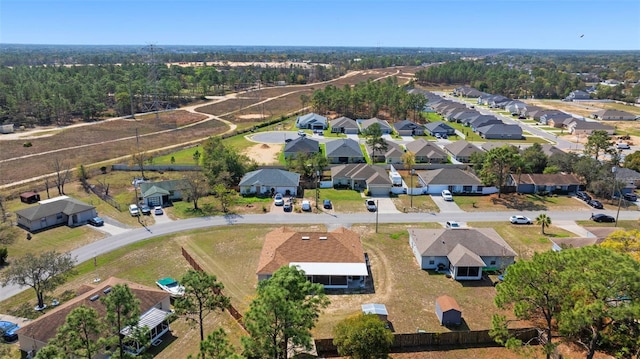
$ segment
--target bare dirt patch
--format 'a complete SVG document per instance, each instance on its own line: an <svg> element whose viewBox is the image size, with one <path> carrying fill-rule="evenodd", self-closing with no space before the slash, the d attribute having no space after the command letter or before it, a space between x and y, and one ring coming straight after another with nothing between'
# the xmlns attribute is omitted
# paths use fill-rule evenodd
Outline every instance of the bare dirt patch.
<svg viewBox="0 0 640 359"><path fill-rule="evenodd" d="M264 118L264 116L260 114L247 114L243 115L240 115L236 117L242 120L254 120L258 119L259 120Z"/></svg>
<svg viewBox="0 0 640 359"><path fill-rule="evenodd" d="M281 146L279 145L257 144L246 149L243 153L255 161L259 164L273 164L278 162L278 155L281 150Z"/></svg>

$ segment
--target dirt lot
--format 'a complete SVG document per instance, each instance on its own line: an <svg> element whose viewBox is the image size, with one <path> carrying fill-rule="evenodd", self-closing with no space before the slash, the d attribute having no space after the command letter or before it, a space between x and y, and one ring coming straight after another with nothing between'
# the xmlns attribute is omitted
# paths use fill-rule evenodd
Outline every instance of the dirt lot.
<svg viewBox="0 0 640 359"><path fill-rule="evenodd" d="M244 150L243 153L255 161L259 164L273 164L278 162L278 154L283 149L281 145L256 144Z"/></svg>

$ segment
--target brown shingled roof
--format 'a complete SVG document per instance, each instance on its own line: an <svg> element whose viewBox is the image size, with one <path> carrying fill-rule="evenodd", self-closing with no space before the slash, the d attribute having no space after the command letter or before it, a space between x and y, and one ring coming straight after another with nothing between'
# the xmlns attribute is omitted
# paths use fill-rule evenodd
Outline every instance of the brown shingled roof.
<svg viewBox="0 0 640 359"><path fill-rule="evenodd" d="M439 304L440 308L443 313L453 309L459 312L461 312L461 310L456 300L453 298L447 295L443 295L441 296L436 298L436 302Z"/></svg>
<svg viewBox="0 0 640 359"><path fill-rule="evenodd" d="M258 265L257 274L272 274L281 267L293 262L345 263L364 263L364 257L362 245L358 234L345 228L339 228L331 232L297 232L289 228L282 227L268 233L265 238Z"/></svg>
<svg viewBox="0 0 640 359"><path fill-rule="evenodd" d="M106 316L106 308L100 299L92 301L88 299L95 295L105 296L104 290L117 284L127 284L136 298L140 301L140 308L142 313L164 300L169 294L161 290L121 279L112 277L94 286L92 290L86 291L87 287L85 284L79 288L83 293L55 308L18 330L19 336L26 336L45 343L50 339L54 337L59 327L64 324L67 316L72 310L83 305L87 307L95 309L100 317Z"/></svg>

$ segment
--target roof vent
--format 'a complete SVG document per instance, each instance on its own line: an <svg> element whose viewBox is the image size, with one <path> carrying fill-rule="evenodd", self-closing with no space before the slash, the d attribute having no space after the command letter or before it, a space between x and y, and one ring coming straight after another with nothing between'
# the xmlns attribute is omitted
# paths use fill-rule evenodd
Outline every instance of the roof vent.
<svg viewBox="0 0 640 359"><path fill-rule="evenodd" d="M308 240L311 238L308 236L302 236L302 238L301 236L302 240Z"/></svg>
<svg viewBox="0 0 640 359"><path fill-rule="evenodd" d="M88 299L93 302L99 299L100 295L98 294L96 294L92 296Z"/></svg>
<svg viewBox="0 0 640 359"><path fill-rule="evenodd" d="M325 236L320 236L319 239L322 240L327 240L327 237Z"/></svg>
<svg viewBox="0 0 640 359"><path fill-rule="evenodd" d="M110 293L112 289L111 287L108 287L104 289L103 292L105 294L106 294Z"/></svg>

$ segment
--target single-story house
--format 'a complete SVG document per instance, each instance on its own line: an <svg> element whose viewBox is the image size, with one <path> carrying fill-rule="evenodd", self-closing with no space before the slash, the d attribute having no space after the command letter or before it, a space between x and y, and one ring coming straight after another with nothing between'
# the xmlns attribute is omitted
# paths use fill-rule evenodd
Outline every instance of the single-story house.
<svg viewBox="0 0 640 359"><path fill-rule="evenodd" d="M602 243L603 238L594 237L572 237L556 238L550 237L548 238L552 244L552 250L558 252L565 249L572 248L581 248L587 246L594 245Z"/></svg>
<svg viewBox="0 0 640 359"><path fill-rule="evenodd" d="M452 297L445 295L443 295L436 298L435 305L435 311L441 325L447 326L451 325L456 326L460 325L462 321L462 314L459 306L456 300Z"/></svg>
<svg viewBox="0 0 640 359"><path fill-rule="evenodd" d="M328 162L333 164L340 163L362 163L366 162L360 146L358 142L351 139L339 139L326 142L326 155Z"/></svg>
<svg viewBox="0 0 640 359"><path fill-rule="evenodd" d="M407 151L411 151L415 156L415 163L448 163L448 156L445 151L441 149L438 145L433 142L420 138L420 139L407 143L405 147Z"/></svg>
<svg viewBox="0 0 640 359"><path fill-rule="evenodd" d="M22 203L32 204L37 202L41 200L40 197L39 193L38 193L34 191L29 191L31 192L25 192L20 194L20 199Z"/></svg>
<svg viewBox="0 0 640 359"><path fill-rule="evenodd" d="M301 136L285 144L283 152L285 159L294 158L300 155L309 156L320 152L320 146L318 141L312 139L305 136Z"/></svg>
<svg viewBox="0 0 640 359"><path fill-rule="evenodd" d="M505 110L511 113L512 114L516 114L520 115L524 113L526 111L527 105L527 104L517 100L513 100L515 101L511 101L505 105Z"/></svg>
<svg viewBox="0 0 640 359"><path fill-rule="evenodd" d="M521 174L510 174L508 177L506 182L507 186L516 186L518 193L529 193L529 194L542 192L559 193L565 194L578 191L582 185L582 182L573 174L562 173L550 174L529 174L523 173Z"/></svg>
<svg viewBox="0 0 640 359"><path fill-rule="evenodd" d="M328 122L327 118L318 114L314 113L309 113L309 114L297 117L296 122L296 127L301 129L324 130L328 129Z"/></svg>
<svg viewBox="0 0 640 359"><path fill-rule="evenodd" d="M592 113L592 117L596 119L603 120L623 121L636 120L639 116L628 112L619 110L611 109L605 109Z"/></svg>
<svg viewBox="0 0 640 359"><path fill-rule="evenodd" d="M454 89L453 92L454 96L468 97L473 98L477 98L485 94L485 93L474 88L470 87L462 86L464 87L459 87Z"/></svg>
<svg viewBox="0 0 640 359"><path fill-rule="evenodd" d="M180 179L176 180L169 180L154 182L140 182L139 185L143 202L150 206L164 206L169 205L174 201L178 201L183 199L183 193L184 189L187 184L185 180Z"/></svg>
<svg viewBox="0 0 640 359"><path fill-rule="evenodd" d="M383 151L377 148L374 155L373 147L367 144L365 147L369 156L374 163L382 162L396 164L403 163L402 158L404 151L396 142L385 141L387 145L387 150Z"/></svg>
<svg viewBox="0 0 640 359"><path fill-rule="evenodd" d="M389 124L387 121L376 118L378 117L374 117L369 119L363 120L357 120L358 125L359 123L360 128L360 132L363 133L372 125L374 124L378 124L379 125L382 132L382 134L389 134L393 133L393 129Z"/></svg>
<svg viewBox="0 0 640 359"><path fill-rule="evenodd" d="M432 136L436 136L436 134L445 135L449 136L450 135L454 135L455 133L455 129L447 124L444 123L439 121L435 121L437 122L431 122L424 125L424 129L425 128L427 133Z"/></svg>
<svg viewBox="0 0 640 359"><path fill-rule="evenodd" d="M476 132L482 137L486 139L506 139L519 140L523 138L523 133L522 129L519 125L513 124L506 124L502 123L500 124L493 124L485 126L478 128Z"/></svg>
<svg viewBox="0 0 640 359"><path fill-rule="evenodd" d="M17 331L20 350L28 354L34 354L54 338L59 327L65 324L66 318L73 309L83 306L96 310L101 318L106 315L106 308L101 299L109 295L113 286L119 284L128 286L133 294L140 302L139 312L143 313L140 317L139 325L145 325L150 329L149 336L152 343L161 338L169 329L168 317L171 315L170 294L159 289L150 287L112 277L95 285L84 285L77 290L77 297L62 303L24 326ZM125 337L128 344L127 350L133 354L139 354L144 350L129 334L130 328L121 328L120 335Z"/></svg>
<svg viewBox="0 0 640 359"><path fill-rule="evenodd" d="M471 119L481 114L475 110L469 109L462 109L458 108L450 111L448 115L444 116L449 122L466 123Z"/></svg>
<svg viewBox="0 0 640 359"><path fill-rule="evenodd" d="M300 180L300 174L279 169L271 168L265 168L246 173L242 178L239 184L240 194L274 195L276 193L280 193L284 195L296 196Z"/></svg>
<svg viewBox="0 0 640 359"><path fill-rule="evenodd" d="M617 167L615 172L615 176L616 180L624 183L626 187L631 189L640 188L640 173L632 169L628 168L621 167Z"/></svg>
<svg viewBox="0 0 640 359"><path fill-rule="evenodd" d="M555 128L564 128L566 123L570 123L570 120L575 118L571 115L560 111L556 113L548 113L542 116L540 120L540 123L548 125Z"/></svg>
<svg viewBox="0 0 640 359"><path fill-rule="evenodd" d="M424 127L412 121L408 120L404 120L393 124L395 131L401 136L417 136L424 135Z"/></svg>
<svg viewBox="0 0 640 359"><path fill-rule="evenodd" d="M455 280L478 280L482 278L482 272L501 270L513 263L516 253L493 228L425 229L409 228L409 245L421 269L445 271L449 272Z"/></svg>
<svg viewBox="0 0 640 359"><path fill-rule="evenodd" d="M380 320L384 322L388 322L388 312L386 307L384 304L368 303L367 304L363 304L361 305L361 309L364 314L372 314L377 315Z"/></svg>
<svg viewBox="0 0 640 359"><path fill-rule="evenodd" d="M541 144L542 150L545 155L549 157L555 154L564 154L565 152L557 147L551 144L547 143L543 144Z"/></svg>
<svg viewBox="0 0 640 359"><path fill-rule="evenodd" d="M333 133L355 134L359 134L359 129L358 125L355 120L343 116L330 121L331 131Z"/></svg>
<svg viewBox="0 0 640 359"><path fill-rule="evenodd" d="M416 171L419 183L423 188L423 193L435 195L439 194L444 190L448 190L455 194L491 194L497 192L497 188L493 186L484 186L481 180L472 173L458 168L442 168L432 170Z"/></svg>
<svg viewBox="0 0 640 359"><path fill-rule="evenodd" d="M470 127L471 127L472 131L477 132L479 128L495 124L503 124L502 120L499 119L494 116L481 115L479 116L468 121L467 121L466 125Z"/></svg>
<svg viewBox="0 0 640 359"><path fill-rule="evenodd" d="M457 161L464 163L470 162L470 157L475 153L480 153L485 152L473 144L468 142L465 140L459 140L444 146L444 150L448 152L451 156L453 158Z"/></svg>
<svg viewBox="0 0 640 359"><path fill-rule="evenodd" d="M17 224L31 232L43 230L52 227L60 225L66 225L71 227L84 224L90 219L97 216L97 212L95 207L86 203L67 196L60 196L54 198L40 201L38 205L32 206L15 212L17 219Z"/></svg>
<svg viewBox="0 0 640 359"><path fill-rule="evenodd" d="M327 288L361 288L365 286L365 281L368 276L368 269L360 237L357 233L342 227L330 232L298 232L286 227L281 227L266 234L259 259L256 273L259 281L268 279L280 268L284 266L294 266L304 271L309 281L322 284Z"/></svg>
<svg viewBox="0 0 640 359"><path fill-rule="evenodd" d="M367 189L371 196L388 196L392 186L392 181L386 170L382 167L362 163L364 164L347 164L331 167L332 182L334 187L347 187L356 190L360 190Z"/></svg>
<svg viewBox="0 0 640 359"><path fill-rule="evenodd" d="M590 94L585 91L580 90L576 90L569 93L569 95L563 100L567 101L582 100L589 100L590 98Z"/></svg>
<svg viewBox="0 0 640 359"><path fill-rule="evenodd" d="M607 125L597 121L589 121L576 119L567 126L567 127L570 134L581 135L589 135L597 130L608 132L606 133L613 136L615 129L613 126Z"/></svg>

